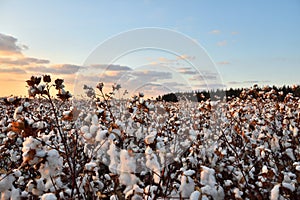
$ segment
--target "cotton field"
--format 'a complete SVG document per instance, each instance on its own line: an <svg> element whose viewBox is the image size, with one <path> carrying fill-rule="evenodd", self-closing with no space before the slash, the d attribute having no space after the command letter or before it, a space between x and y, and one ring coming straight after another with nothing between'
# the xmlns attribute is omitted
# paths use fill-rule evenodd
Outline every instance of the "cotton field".
<svg viewBox="0 0 300 200"><path fill-rule="evenodd" d="M239 199L269 199L273 200L290 199L300 199L300 143L299 139L300 115L300 99L290 94L285 96L284 101L277 100L278 93L273 90L259 91L254 99L252 95L256 88L244 90L241 96L217 101L208 100L200 102L179 101L178 103L172 103L147 99L141 92L129 99L115 98L114 93L122 87L114 86L112 92L107 94L103 90L103 84L99 83L96 87L84 86L86 93L86 99L71 98L71 94L64 89L63 80L59 78L52 83L50 76L32 77L27 81L29 98L7 97L2 99L0 107L1 118L0 125L0 188L1 199L40 199L44 200L67 199L143 199L147 200L158 199ZM51 90L56 91L57 97L50 96Z"/></svg>

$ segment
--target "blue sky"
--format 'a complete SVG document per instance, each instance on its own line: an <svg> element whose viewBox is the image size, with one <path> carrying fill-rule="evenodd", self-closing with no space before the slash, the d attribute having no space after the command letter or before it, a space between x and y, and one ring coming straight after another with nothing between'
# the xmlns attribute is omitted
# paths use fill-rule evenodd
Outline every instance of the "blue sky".
<svg viewBox="0 0 300 200"><path fill-rule="evenodd" d="M6 1L0 0L0 34L11 36L17 40L16 45L26 45L20 53L25 57L49 60L45 66L54 68L65 64L72 65L82 65L90 54L104 41L119 33L133 29L147 27L154 27L165 28L177 31L186 35L198 42L206 51L217 66L226 87L238 87L251 86L255 82L261 85L268 85L299 84L300 64L300 1L296 0L279 1L281 0L247 1L230 0L226 1L180 1L176 0L158 1L153 0L137 1L36 1L31 0L23 1ZM32 66L8 66L23 69L28 77L31 72L26 69ZM9 70L4 66L0 66L6 70L0 71L4 76ZM20 76L14 81L21 80Z"/></svg>

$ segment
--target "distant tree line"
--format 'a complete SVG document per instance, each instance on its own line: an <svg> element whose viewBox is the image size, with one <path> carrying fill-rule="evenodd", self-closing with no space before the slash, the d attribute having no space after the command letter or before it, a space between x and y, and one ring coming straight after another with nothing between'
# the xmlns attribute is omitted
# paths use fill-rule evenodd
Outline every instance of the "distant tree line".
<svg viewBox="0 0 300 200"><path fill-rule="evenodd" d="M266 93L272 91L272 98L274 98L278 101L283 101L288 93L292 94L295 97L300 97L300 85L294 86L285 86L279 87L273 86L269 86L261 88L256 85L252 86L254 87L248 88L238 88L234 89L232 88L225 90L221 89L206 91L198 91L180 92L164 94L163 96L157 96L157 100L161 101L172 102L177 102L180 100L186 100L199 102L208 100L209 99L213 100L224 99L225 96L227 100L237 97L244 99L250 96L253 98L258 98L260 93L261 92ZM247 91L247 95L243 95L243 91Z"/></svg>

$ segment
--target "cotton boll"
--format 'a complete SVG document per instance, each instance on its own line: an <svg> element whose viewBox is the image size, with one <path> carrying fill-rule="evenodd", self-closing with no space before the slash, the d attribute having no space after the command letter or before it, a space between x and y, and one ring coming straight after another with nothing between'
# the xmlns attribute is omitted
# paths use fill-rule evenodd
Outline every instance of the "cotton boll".
<svg viewBox="0 0 300 200"><path fill-rule="evenodd" d="M21 114L23 110L23 106L20 106L16 108L14 113L14 117L12 117L16 120L18 120L20 116L20 114Z"/></svg>
<svg viewBox="0 0 300 200"><path fill-rule="evenodd" d="M117 152L117 148L113 142L111 142L109 148L107 152L110 158L110 160L109 169L112 173L117 174L117 168L119 163L119 159L120 155L118 151Z"/></svg>
<svg viewBox="0 0 300 200"><path fill-rule="evenodd" d="M241 195L243 195L243 192L238 189L239 188L234 188L233 191L235 195L235 198L238 199L242 199Z"/></svg>
<svg viewBox="0 0 300 200"><path fill-rule="evenodd" d="M262 168L262 173L268 173L268 169L266 165L265 164Z"/></svg>
<svg viewBox="0 0 300 200"><path fill-rule="evenodd" d="M292 192L296 191L294 190L296 189L294 184L288 183L283 182L282 184L282 188L283 187L288 189Z"/></svg>
<svg viewBox="0 0 300 200"><path fill-rule="evenodd" d="M48 179L51 175L52 177L56 174L60 172L63 165L63 159L59 154L57 150L53 149L51 149L51 150L47 152L47 155L45 164L41 165L42 166L39 169L40 174L41 172L42 178Z"/></svg>
<svg viewBox="0 0 300 200"><path fill-rule="evenodd" d="M104 176L106 180L111 180L111 178L109 174L105 174Z"/></svg>
<svg viewBox="0 0 300 200"><path fill-rule="evenodd" d="M293 129L293 136L296 137L298 136L299 129L296 127ZM300 104L299 103L299 105L300 105Z"/></svg>
<svg viewBox="0 0 300 200"><path fill-rule="evenodd" d="M150 199L148 200L152 199L153 196L154 198L154 193L157 191L158 187L154 185L152 186L149 185L145 187L144 192L146 194L144 199Z"/></svg>
<svg viewBox="0 0 300 200"><path fill-rule="evenodd" d="M99 142L105 140L103 139L107 136L105 135L109 132L106 130L98 130L96 136L95 140Z"/></svg>
<svg viewBox="0 0 300 200"><path fill-rule="evenodd" d="M41 200L57 200L57 197L52 193L46 193L42 195Z"/></svg>
<svg viewBox="0 0 300 200"><path fill-rule="evenodd" d="M202 185L206 185L215 186L216 184L215 175L214 177L215 171L216 170L203 166L202 165L202 170L200 175L201 177L201 183Z"/></svg>
<svg viewBox="0 0 300 200"><path fill-rule="evenodd" d="M90 133L94 136L95 136L97 131L99 128L97 125L92 124L90 127Z"/></svg>
<svg viewBox="0 0 300 200"><path fill-rule="evenodd" d="M147 136L145 138L145 143L148 144L152 144L154 141L156 137L157 132L156 134L156 132L153 132L151 133Z"/></svg>
<svg viewBox="0 0 300 200"><path fill-rule="evenodd" d="M279 191L281 184L280 183L276 185L272 188L270 195L270 200L279 200L280 194L280 189Z"/></svg>
<svg viewBox="0 0 300 200"><path fill-rule="evenodd" d="M88 113L88 114L84 119L84 121L89 123L90 122L92 117L90 113Z"/></svg>
<svg viewBox="0 0 300 200"><path fill-rule="evenodd" d="M135 200L141 200L143 199L141 195L138 194L143 194L144 191L139 186L135 184L132 188L127 191L127 187L124 192L125 194L125 199L129 199L130 196L130 199Z"/></svg>
<svg viewBox="0 0 300 200"><path fill-rule="evenodd" d="M92 123L92 125L97 125L98 124L98 120L99 120L97 115L95 114L94 114L91 119Z"/></svg>
<svg viewBox="0 0 300 200"><path fill-rule="evenodd" d="M85 165L85 169L89 171L93 170L97 165L95 162L90 162L86 164Z"/></svg>
<svg viewBox="0 0 300 200"><path fill-rule="evenodd" d="M199 191L195 191L191 193L193 194L190 195L190 200L198 200L200 197L201 193Z"/></svg>
<svg viewBox="0 0 300 200"><path fill-rule="evenodd" d="M181 193L181 196L184 198L190 197L190 196L194 190L195 186L194 180L189 176L183 175L181 177L181 184L179 189Z"/></svg>
<svg viewBox="0 0 300 200"><path fill-rule="evenodd" d="M134 174L136 171L136 162L135 158L130 156L127 150L121 150L120 153L120 161L119 168L120 174L119 179L121 184L125 185L130 186L134 185L138 180L136 176Z"/></svg>
<svg viewBox="0 0 300 200"><path fill-rule="evenodd" d="M89 133L89 128L86 124L84 127L83 125L80 129L80 130L83 134L88 133Z"/></svg>
<svg viewBox="0 0 300 200"><path fill-rule="evenodd" d="M0 193L1 195L1 200L6 200L10 199L11 195L11 191L7 190L8 191L2 192Z"/></svg>
<svg viewBox="0 0 300 200"><path fill-rule="evenodd" d="M191 176L196 173L195 172L194 170L193 170L187 170L182 173L187 176Z"/></svg>
<svg viewBox="0 0 300 200"><path fill-rule="evenodd" d="M160 173L160 165L157 159L157 157L153 152L153 150L149 147L147 147L145 151L146 157L146 164L147 168L148 168L154 172L155 172L153 176L154 180L155 183L159 183L160 179L159 175Z"/></svg>
<svg viewBox="0 0 300 200"><path fill-rule="evenodd" d="M21 194L20 190L16 188L13 186L11 191L11 195L10 199L13 200L17 200L21 199Z"/></svg>
<svg viewBox="0 0 300 200"><path fill-rule="evenodd" d="M285 150L285 153L294 161L296 159L294 155L293 150L292 148L289 148Z"/></svg>
<svg viewBox="0 0 300 200"><path fill-rule="evenodd" d="M82 136L87 140L93 139L91 138L93 137L91 133L86 133Z"/></svg>
<svg viewBox="0 0 300 200"><path fill-rule="evenodd" d="M15 177L11 174L7 176L4 178L5 175L3 173L0 178L1 182L0 180L0 192L3 192L11 188L12 187L12 183L15 181Z"/></svg>
<svg viewBox="0 0 300 200"><path fill-rule="evenodd" d="M116 195L112 195L110 198L110 200L119 200L118 196Z"/></svg>

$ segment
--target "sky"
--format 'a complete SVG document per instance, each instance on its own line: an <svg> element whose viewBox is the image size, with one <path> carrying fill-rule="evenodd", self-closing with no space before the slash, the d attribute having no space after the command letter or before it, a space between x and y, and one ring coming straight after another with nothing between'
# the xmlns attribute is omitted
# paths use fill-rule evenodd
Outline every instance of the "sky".
<svg viewBox="0 0 300 200"><path fill-rule="evenodd" d="M136 1L132 0L96 1L62 1L56 0L48 1L29 0L25 1L9 0L0 0L0 96L17 95L27 95L27 90L25 81L33 75L51 74L55 77L64 78L68 89L79 96L81 83L93 85L102 80L108 87L114 83L120 83L123 90L128 89L132 93L144 90L152 95L162 92L167 92L202 89L250 87L255 84L262 85L287 85L300 84L299 78L300 72L300 0L282 0L247 0L243 1L235 0L192 0L188 1L170 0L161 1L157 0Z"/></svg>

